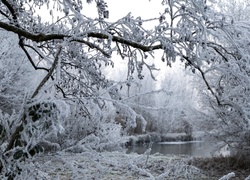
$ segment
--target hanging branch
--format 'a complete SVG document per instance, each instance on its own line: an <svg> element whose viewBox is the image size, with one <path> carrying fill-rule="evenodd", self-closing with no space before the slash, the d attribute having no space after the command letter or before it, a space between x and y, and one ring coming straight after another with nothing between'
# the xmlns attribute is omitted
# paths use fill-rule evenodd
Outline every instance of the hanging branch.
<svg viewBox="0 0 250 180"><path fill-rule="evenodd" d="M204 82L208 89L215 98L218 105L220 106L221 104L219 97L218 97L209 84L205 76L205 74L200 67L196 65L186 56L182 56L182 58L183 58L191 65L200 72L201 75Z"/></svg>

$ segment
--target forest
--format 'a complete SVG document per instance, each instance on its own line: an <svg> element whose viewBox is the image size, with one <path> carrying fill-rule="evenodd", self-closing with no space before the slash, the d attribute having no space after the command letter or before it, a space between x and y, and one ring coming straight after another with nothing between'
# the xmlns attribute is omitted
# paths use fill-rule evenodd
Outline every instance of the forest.
<svg viewBox="0 0 250 180"><path fill-rule="evenodd" d="M250 2L246 0L165 0L153 1L143 0L139 2L127 1L126 6L131 7L139 6L136 12L128 12L123 16L118 18L118 12L126 8L109 0L0 0L0 179L7 179L173 179L250 179L250 25ZM161 142L168 141L171 134L183 135L182 141L199 140L212 143L217 145L211 157L196 157L155 154L150 153L153 141ZM126 148L135 143L147 143L147 150L142 154L126 154ZM153 7L149 10L145 19L142 10L146 5ZM225 148L228 153L224 155L220 154Z"/></svg>

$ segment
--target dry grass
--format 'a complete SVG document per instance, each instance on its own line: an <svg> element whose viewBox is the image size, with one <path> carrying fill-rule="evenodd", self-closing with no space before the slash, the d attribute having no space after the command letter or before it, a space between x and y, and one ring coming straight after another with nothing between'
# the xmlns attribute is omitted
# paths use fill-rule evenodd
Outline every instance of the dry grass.
<svg viewBox="0 0 250 180"><path fill-rule="evenodd" d="M250 175L250 161L243 157L240 158L236 157L215 157L211 158L195 158L189 162L191 163L191 164L201 169L206 176L210 179L217 179L233 171L236 175L236 177L231 179L237 180L241 180L244 179Z"/></svg>

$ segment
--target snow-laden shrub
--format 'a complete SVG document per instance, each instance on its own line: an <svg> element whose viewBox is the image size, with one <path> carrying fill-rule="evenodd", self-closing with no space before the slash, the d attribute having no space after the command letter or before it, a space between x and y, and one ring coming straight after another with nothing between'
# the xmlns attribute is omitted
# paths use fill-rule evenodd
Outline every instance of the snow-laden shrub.
<svg viewBox="0 0 250 180"><path fill-rule="evenodd" d="M96 149L105 150L117 150L121 148L121 145L124 145L125 141L126 142L122 136L121 135L121 125L117 124L109 123L102 123L98 132L98 136L100 137L100 144L96 147L99 147Z"/></svg>
<svg viewBox="0 0 250 180"><path fill-rule="evenodd" d="M0 52L0 109L4 112L11 114L13 110L17 111L22 109L22 104L27 94L33 91L37 85L41 78L42 72L36 72L34 77L35 71L27 60L25 55L22 51L18 44L18 38L15 34L7 32L4 33L0 32L0 43L1 47Z"/></svg>
<svg viewBox="0 0 250 180"><path fill-rule="evenodd" d="M62 104L64 104L60 101L43 101L35 102L24 105L21 110L17 112L13 111L11 115L0 111L0 124L1 136L0 140L1 144L0 148L1 154L1 169L2 173L9 177L14 176L18 173L22 171L22 167L19 166L19 163L24 161L25 159L35 155L36 154L44 151L44 141L50 137L54 137L63 132L62 121L64 113L60 112L63 110L66 111Z"/></svg>
<svg viewBox="0 0 250 180"><path fill-rule="evenodd" d="M72 152L82 152L88 149L99 150L97 151L120 149L125 142L121 134L121 125L115 123L114 118L115 110L111 103L105 102L105 110L101 110L96 101L86 100L86 103L78 102L68 102L69 106L69 111L68 116L60 119L60 126L63 131L58 131L54 133L47 134L39 144L46 147L45 150L47 151L64 150Z"/></svg>

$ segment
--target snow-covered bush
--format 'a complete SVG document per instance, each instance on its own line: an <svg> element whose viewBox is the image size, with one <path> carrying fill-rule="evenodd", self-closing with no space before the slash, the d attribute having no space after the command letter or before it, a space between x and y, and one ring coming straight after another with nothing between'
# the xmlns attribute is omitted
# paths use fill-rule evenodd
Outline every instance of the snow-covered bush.
<svg viewBox="0 0 250 180"><path fill-rule="evenodd" d="M22 103L24 102L26 95L34 90L39 79L42 73L37 72L35 77L32 77L32 75L35 71L32 68L30 64L26 61L25 56L21 49L18 46L18 42L17 37L15 34L7 32L0 30L0 43L1 47L0 52L0 106L2 111L11 114L13 110L18 110L22 109Z"/></svg>
<svg viewBox="0 0 250 180"><path fill-rule="evenodd" d="M113 148L120 148L125 142L121 135L121 126L114 123L114 118L112 114L116 112L107 101L105 107L105 111L101 111L97 104L93 103L92 101L88 101L88 103L82 104L80 102L76 103L71 103L70 112L69 116L63 120L62 125L65 131L56 137L51 137L48 139L53 140L54 143L58 143L62 150L81 152L86 146L94 150L110 150ZM80 108L84 108L84 112L82 109Z"/></svg>

